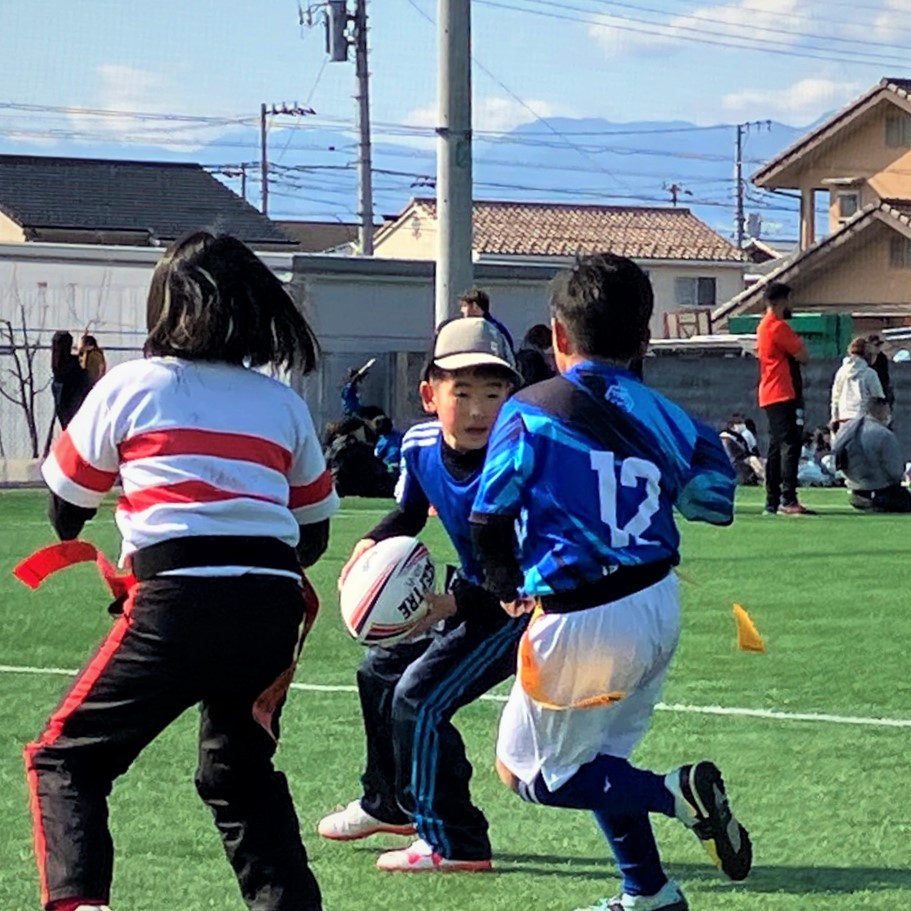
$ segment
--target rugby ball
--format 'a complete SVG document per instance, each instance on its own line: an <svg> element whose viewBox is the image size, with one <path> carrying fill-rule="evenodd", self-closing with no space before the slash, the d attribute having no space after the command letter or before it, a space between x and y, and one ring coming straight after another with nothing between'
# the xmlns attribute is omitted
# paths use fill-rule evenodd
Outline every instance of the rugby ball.
<svg viewBox="0 0 911 911"><path fill-rule="evenodd" d="M379 542L362 554L349 571L340 591L340 605L343 622L350 635L365 646L379 645L388 646L405 638L430 609L423 597L433 589L435 570L428 548L414 537L396 536Z"/></svg>

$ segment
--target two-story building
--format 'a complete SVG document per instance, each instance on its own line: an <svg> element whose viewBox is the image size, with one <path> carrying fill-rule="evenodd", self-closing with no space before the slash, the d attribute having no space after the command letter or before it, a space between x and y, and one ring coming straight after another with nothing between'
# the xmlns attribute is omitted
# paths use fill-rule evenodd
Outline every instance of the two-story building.
<svg viewBox="0 0 911 911"><path fill-rule="evenodd" d="M708 330L711 309L741 291L747 262L745 255L684 207L613 206L566 203L475 200L473 207L473 257L477 264L566 267L577 255L608 251L631 258L649 273L655 292L655 311L651 328L654 339ZM435 198L415 198L380 230L375 239L376 257L432 261L437 256L438 226Z"/></svg>
<svg viewBox="0 0 911 911"><path fill-rule="evenodd" d="M731 315L761 311L766 284L780 280L792 286L796 307L803 311L851 312L861 328L874 329L911 322L911 79L885 79L761 168L751 179L758 187L800 194L800 243L798 252L784 259L763 278L713 312L713 325L723 325ZM817 240L816 201L820 192L828 196L828 231Z"/></svg>

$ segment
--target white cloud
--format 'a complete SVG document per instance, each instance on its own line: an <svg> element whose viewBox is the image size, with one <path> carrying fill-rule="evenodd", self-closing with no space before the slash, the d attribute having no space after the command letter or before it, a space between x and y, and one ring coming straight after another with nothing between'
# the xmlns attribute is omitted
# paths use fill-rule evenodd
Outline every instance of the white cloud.
<svg viewBox="0 0 911 911"><path fill-rule="evenodd" d="M615 57L627 54L656 53L693 46L692 39L702 38L707 42L727 42L733 39L764 38L776 44L794 45L803 39L792 32L815 30L816 24L795 17L808 16L815 4L817 13L822 14L819 3L812 0L741 0L741 2L697 7L688 13L671 17L664 21L644 22L642 16L617 16L606 14L595 14L588 29L589 34L597 41L608 56ZM906 3L910 0L890 0L897 3Z"/></svg>
<svg viewBox="0 0 911 911"><path fill-rule="evenodd" d="M158 73L134 67L115 64L103 64L97 68L98 83L91 109L114 113L94 114L74 110L68 115L72 128L78 132L102 139L118 140L183 151L197 149L226 130L227 125L183 121L153 116L176 113L204 116L198 100L195 111L186 103L177 86Z"/></svg>
<svg viewBox="0 0 911 911"><path fill-rule="evenodd" d="M842 106L855 98L869 87L866 83L844 82L823 78L805 78L781 90L750 89L729 93L722 97L723 108L731 114L748 116L752 118L768 118L796 126L806 125L828 111Z"/></svg>
<svg viewBox="0 0 911 911"><path fill-rule="evenodd" d="M885 0L882 11L872 17L871 30L866 36L870 40L875 40L887 42L892 42L897 34L907 30L908 18L911 13L911 0Z"/></svg>

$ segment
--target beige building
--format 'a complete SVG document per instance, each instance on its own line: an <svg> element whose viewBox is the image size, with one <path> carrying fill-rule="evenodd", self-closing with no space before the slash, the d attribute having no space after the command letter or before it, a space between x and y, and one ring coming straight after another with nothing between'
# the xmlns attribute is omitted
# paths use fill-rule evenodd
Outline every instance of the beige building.
<svg viewBox="0 0 911 911"><path fill-rule="evenodd" d="M719 301L725 301L742 290L746 259L740 251L684 208L594 205L527 202L474 201L473 245L475 262L520 265L567 265L579 254L609 251L632 258L649 273L657 297L651 332L655 338L675 337L697 329L708 332L710 313ZM376 257L433 261L437 256L438 230L435 199L417 198L379 231L375 240Z"/></svg>
<svg viewBox="0 0 911 911"><path fill-rule="evenodd" d="M870 329L904 323L911 318L911 80L883 79L880 83L767 164L754 175L753 182L762 189L798 191L801 198L800 247L757 283L713 312L715 325L722 325L730 315L762 310L762 292L770 281L784 281L792 287L796 304L801 311L826 310L851 313ZM819 192L828 195L828 229L821 241L816 239L815 204Z"/></svg>

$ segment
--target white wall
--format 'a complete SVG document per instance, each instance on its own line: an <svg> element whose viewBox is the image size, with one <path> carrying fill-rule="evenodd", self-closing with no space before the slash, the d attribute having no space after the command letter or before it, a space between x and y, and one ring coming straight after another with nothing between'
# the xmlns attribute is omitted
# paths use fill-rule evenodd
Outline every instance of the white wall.
<svg viewBox="0 0 911 911"><path fill-rule="evenodd" d="M312 321L324 353L317 375L294 384L309 402L318 428L341 415L339 392L346 370L376 356L377 364L363 387L363 401L385 407L398 423L407 424L421 415L414 395L418 370L434 330L433 263L396 260L372 260L311 255L263 254L263 258L289 285ZM88 326L106 352L109 366L139 355L145 335L145 301L152 270L162 252L157 249L39 244L0 244L0 319L8 319L21 330L18 303L25 303L27 327L43 346L36 361L39 385L50 381L50 338L56 329L67 329L76 339ZM547 321L546 288L554 267L477 266L477 283L491 293L494 313L512 330L517 342L532 324ZM0 397L0 437L7 460L31 455L22 410ZM38 420L42 445L54 411L49 387L38 395ZM8 385L10 356L0 353L0 379Z"/></svg>

